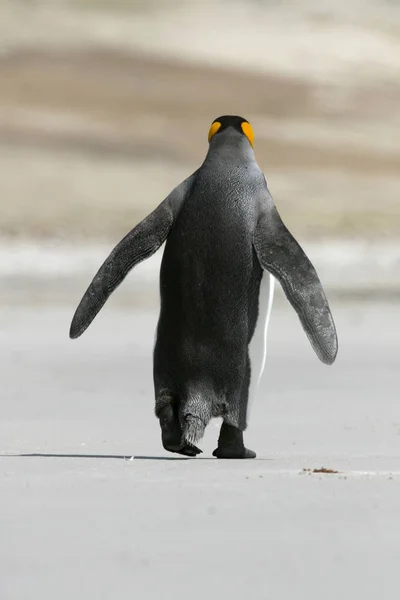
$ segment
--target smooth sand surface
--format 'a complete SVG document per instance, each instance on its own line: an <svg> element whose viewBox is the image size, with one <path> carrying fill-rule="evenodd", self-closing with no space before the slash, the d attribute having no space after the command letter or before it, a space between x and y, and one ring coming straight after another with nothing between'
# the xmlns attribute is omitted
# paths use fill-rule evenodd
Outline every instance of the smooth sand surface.
<svg viewBox="0 0 400 600"><path fill-rule="evenodd" d="M340 349L336 365L327 368L314 355L289 304L273 309L269 340L269 358L246 438L247 444L259 453L255 461L219 461L211 457L219 431L212 422L202 443L204 454L193 460L176 458L162 449L158 424L153 414L152 364L150 360L157 314L105 307L84 336L75 342L68 339L68 328L75 306L0 307L1 398L0 441L0 596L1 600L138 599L189 599L316 600L398 598L400 491L399 307L395 305L353 305L332 305L339 335ZM340 473L312 473L321 466Z"/></svg>

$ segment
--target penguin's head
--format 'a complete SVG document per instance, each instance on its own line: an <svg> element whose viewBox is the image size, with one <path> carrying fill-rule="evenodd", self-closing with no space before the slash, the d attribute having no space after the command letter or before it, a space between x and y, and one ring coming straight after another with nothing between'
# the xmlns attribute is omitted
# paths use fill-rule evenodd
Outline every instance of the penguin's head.
<svg viewBox="0 0 400 600"><path fill-rule="evenodd" d="M214 120L209 130L208 138L209 144L213 138L225 131L233 130L246 137L252 147L254 143L254 133L251 125L247 120L239 116L225 115Z"/></svg>

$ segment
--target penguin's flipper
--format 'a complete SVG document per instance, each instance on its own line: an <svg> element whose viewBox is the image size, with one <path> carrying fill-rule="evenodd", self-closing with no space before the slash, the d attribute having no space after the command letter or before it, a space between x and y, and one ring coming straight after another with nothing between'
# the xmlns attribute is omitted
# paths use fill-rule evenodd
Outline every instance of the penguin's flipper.
<svg viewBox="0 0 400 600"><path fill-rule="evenodd" d="M175 218L184 199L190 177L173 190L169 196L151 213L147 216L117 244L98 271L81 300L74 315L70 328L70 338L74 339L80 336L87 328L108 299L111 294L124 279L130 270L136 265L156 252L166 239L171 229Z"/></svg>
<svg viewBox="0 0 400 600"><path fill-rule="evenodd" d="M261 266L278 279L289 301L296 311L314 350L321 361L327 364L332 364L335 360L338 349L338 341L334 321L321 283L314 267L300 246L283 223L269 193L267 202L263 199L261 210L256 228L254 233L253 244Z"/></svg>

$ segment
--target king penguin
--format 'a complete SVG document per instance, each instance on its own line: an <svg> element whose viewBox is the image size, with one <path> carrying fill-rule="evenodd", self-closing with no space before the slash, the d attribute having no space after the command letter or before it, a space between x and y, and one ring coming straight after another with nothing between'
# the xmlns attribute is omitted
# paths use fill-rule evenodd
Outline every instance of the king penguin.
<svg viewBox="0 0 400 600"><path fill-rule="evenodd" d="M194 457L202 451L196 446L212 418L222 418L217 448L212 454L219 458L255 458L255 452L245 447L243 437L248 422L250 405L255 394L265 364L267 327L271 311L275 279L279 282L288 300L296 312L314 350L323 363L332 364L337 356L338 344L335 326L323 288L313 265L282 221L267 186L266 178L255 159L253 128L247 120L238 116L221 116L212 123L208 135L209 147L203 164L177 187L146 217L117 244L98 271L79 304L71 323L70 338L77 338L85 331L109 297L133 267L156 252L166 241L160 271L160 310L153 356L153 373L155 397L155 413L160 423L162 444L167 451Z"/></svg>

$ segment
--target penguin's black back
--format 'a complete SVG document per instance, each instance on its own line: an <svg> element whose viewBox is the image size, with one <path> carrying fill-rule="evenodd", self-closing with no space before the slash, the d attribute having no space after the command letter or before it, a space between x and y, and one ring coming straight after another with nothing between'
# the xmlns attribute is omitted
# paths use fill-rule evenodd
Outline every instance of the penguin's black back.
<svg viewBox="0 0 400 600"><path fill-rule="evenodd" d="M242 384L248 370L248 346L257 321L259 291L262 271L252 245L252 239L256 218L256 208L254 204L254 190L246 182L239 166L227 169L225 164L220 170L203 166L195 178L166 243L160 273L161 308L154 357L155 382L160 381L164 387L184 386L187 381L207 379L216 393L226 395Z"/></svg>

